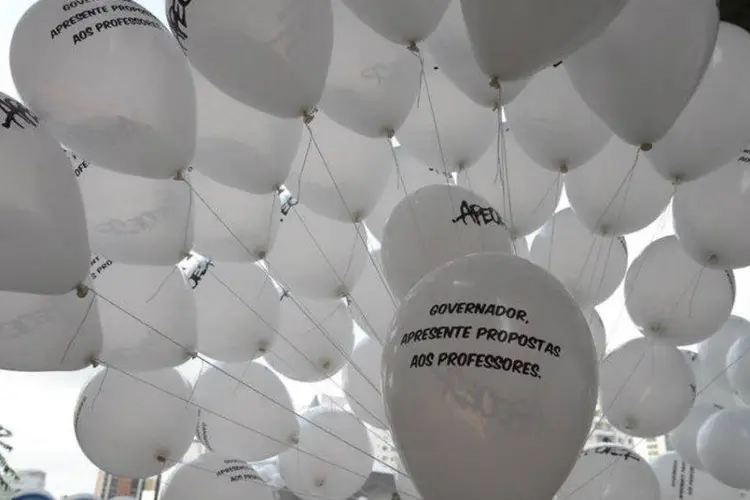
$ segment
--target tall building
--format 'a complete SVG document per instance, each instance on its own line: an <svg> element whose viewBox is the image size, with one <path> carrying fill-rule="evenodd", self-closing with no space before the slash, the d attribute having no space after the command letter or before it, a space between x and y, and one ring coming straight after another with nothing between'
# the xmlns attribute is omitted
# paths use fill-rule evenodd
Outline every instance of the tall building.
<svg viewBox="0 0 750 500"><path fill-rule="evenodd" d="M639 444L634 450L649 462L660 456L668 451L667 442L665 436L660 436L655 438L648 438L639 443Z"/></svg>
<svg viewBox="0 0 750 500"><path fill-rule="evenodd" d="M20 470L16 471L19 478L11 482L11 487L13 491L30 490L44 490L46 482L46 472L41 470L30 469L26 470Z"/></svg>
<svg viewBox="0 0 750 500"><path fill-rule="evenodd" d="M95 493L101 500L108 500L120 496L130 496L137 500L141 500L143 493L151 480L125 478L113 476L112 474L100 471L97 478Z"/></svg>
<svg viewBox="0 0 750 500"><path fill-rule="evenodd" d="M375 459L374 471L387 474L394 474L396 470L402 470L400 458L393 441L390 431L380 429L372 426L366 425L369 435Z"/></svg>

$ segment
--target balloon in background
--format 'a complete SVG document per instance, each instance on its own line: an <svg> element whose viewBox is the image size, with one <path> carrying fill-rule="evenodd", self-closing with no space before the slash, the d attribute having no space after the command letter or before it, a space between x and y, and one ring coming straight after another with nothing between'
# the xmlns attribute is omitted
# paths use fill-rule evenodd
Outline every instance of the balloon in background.
<svg viewBox="0 0 750 500"><path fill-rule="evenodd" d="M504 142L507 161L503 170L499 170L497 148L497 144L490 148L474 167L458 173L458 183L484 197L498 210L515 238L529 234L540 228L554 213L560 199L563 184L560 174L541 168L523 152L515 136L505 124Z"/></svg>
<svg viewBox="0 0 750 500"><path fill-rule="evenodd" d="M573 84L589 107L606 122L610 129L625 142L647 149L666 135L690 100L704 75L715 46L719 22L719 10L714 0L666 0L656 4L648 0L632 0L627 3L622 11L600 36L563 61Z"/></svg>
<svg viewBox="0 0 750 500"><path fill-rule="evenodd" d="M598 36L623 8L625 0L608 0L604 2L591 0L558 2L552 5L548 2L537 0L520 3L500 2L493 0L461 0L461 6L474 52L480 67L486 75L504 81L513 80L531 76L543 68L557 62Z"/></svg>
<svg viewBox="0 0 750 500"><path fill-rule="evenodd" d="M393 335L383 354L383 393L389 422L403 462L424 499L490 498L500 490L508 498L551 498L571 471L589 431L596 403L597 363L595 348L585 320L577 304L558 281L534 264L517 257L495 253L463 256L430 273L411 291L399 309L393 327ZM463 456L463 465L457 468L444 458L448 456ZM545 470L543 475L526 474L530 470Z"/></svg>
<svg viewBox="0 0 750 500"><path fill-rule="evenodd" d="M163 500L204 500L208 498L220 498L224 500L274 500L273 491L254 467L244 461L224 458L212 453L205 453L190 462L181 465L176 468L162 494Z"/></svg>
<svg viewBox="0 0 750 500"><path fill-rule="evenodd" d="M187 361L196 350L197 344L196 310L194 298L176 266L138 266L115 263L100 257L93 257L90 272L91 285L95 290L104 338L103 349L99 357L102 362L123 370L149 370L177 366Z"/></svg>
<svg viewBox="0 0 750 500"><path fill-rule="evenodd" d="M398 306L398 301L390 290L386 281L379 250L371 252L370 256L374 262L366 263L363 275L348 297L349 310L354 320L361 329L371 337L383 344L388 341L390 324Z"/></svg>
<svg viewBox="0 0 750 500"><path fill-rule="evenodd" d="M286 298L281 301L281 320L278 338L265 358L268 364L279 373L293 380L305 382L316 382L324 380L339 372L351 358L354 342L353 325L350 313L343 301L321 300L309 300L302 301Z"/></svg>
<svg viewBox="0 0 750 500"><path fill-rule="evenodd" d="M218 183L194 170L190 175L188 181L194 193L193 208L195 216L195 249L219 261L242 262L251 262L265 258L274 246L280 226L281 204L276 194L256 195Z"/></svg>
<svg viewBox="0 0 750 500"><path fill-rule="evenodd" d="M274 193L287 179L301 138L303 125L300 120L281 118L259 111L233 98L219 90L199 72L193 69L192 73L195 80L198 110L198 122L196 152L192 165L201 173L220 183L255 194Z"/></svg>
<svg viewBox="0 0 750 500"><path fill-rule="evenodd" d="M279 456L279 469L288 489L302 500L312 500L322 498L348 498L362 487L373 469L374 461L366 427L352 414L344 411L328 409L323 407L313 407L302 414L298 446L285 451Z"/></svg>
<svg viewBox="0 0 750 500"><path fill-rule="evenodd" d="M194 155L196 135L195 89L188 64L173 37L155 16L136 2L120 0L107 0L94 7L85 2L65 5L69 9L62 9L59 0L42 0L29 8L16 26L10 48L10 65L14 82L25 102L40 113L59 142L96 165L129 174L155 178L170 178L188 166ZM119 22L124 14L129 18L128 23Z"/></svg>
<svg viewBox="0 0 750 500"><path fill-rule="evenodd" d="M646 154L657 171L668 180L691 181L715 170L731 161L741 151L748 139L745 130L750 127L750 34L738 26L721 21L714 51L705 74L692 98L668 133Z"/></svg>
<svg viewBox="0 0 750 500"><path fill-rule="evenodd" d="M606 352L607 342L606 330L600 315L595 308L590 307L583 310L584 317L586 318L594 343L598 360L603 360Z"/></svg>
<svg viewBox="0 0 750 500"><path fill-rule="evenodd" d="M567 208L558 212L548 221L534 238L530 251L532 262L548 271L565 285L568 290L582 307L598 305L612 295L622 281L626 273L628 256L626 242L622 237L606 238L593 234L580 223L572 209Z"/></svg>
<svg viewBox="0 0 750 500"><path fill-rule="evenodd" d="M744 402L750 402L750 359L747 355L750 350L750 335L741 335L735 341L727 352L726 361L726 376L730 390L740 398Z"/></svg>
<svg viewBox="0 0 750 500"><path fill-rule="evenodd" d="M574 500L627 500L636 498L642 500L660 500L660 485L650 465L639 455L627 447L608 444L599 444L584 448L571 473L556 495L557 500L569 499Z"/></svg>
<svg viewBox="0 0 750 500"><path fill-rule="evenodd" d="M67 161L59 146L32 112L18 101L0 92L0 116L4 117L0 124L0 155L4 159L0 170L3 180L0 184L0 226L4 229L0 240L0 253L3 257L3 264L0 268L0 289L14 292L48 294L63 294L75 288L85 277L90 254L83 203L73 175L66 169Z"/></svg>
<svg viewBox="0 0 750 500"><path fill-rule="evenodd" d="M699 431L697 443L698 455L706 470L715 478L730 487L745 490L750 489L750 472L749 468L750 460L750 408L734 408L721 410L708 418Z"/></svg>
<svg viewBox="0 0 750 500"><path fill-rule="evenodd" d="M90 243L93 253L126 264L159 265L171 265L180 261L191 248L193 241L193 213L190 189L184 183L169 179L152 179L124 174L96 166L72 152L67 151L83 197Z"/></svg>
<svg viewBox="0 0 750 500"><path fill-rule="evenodd" d="M672 430L668 435L669 442L680 455L685 462L698 469L703 469L703 466L698 455L697 444L697 436L702 426L710 416L724 408L715 404L695 404L682 423Z"/></svg>
<svg viewBox="0 0 750 500"><path fill-rule="evenodd" d="M736 407L740 401L734 395L714 383L713 376L708 374L707 370L701 369L701 359L697 352L690 351L682 349L681 352L686 362L693 372L696 380L697 390L696 400L694 406L706 404L717 405L725 408Z"/></svg>
<svg viewBox="0 0 750 500"><path fill-rule="evenodd" d="M678 239L673 234L651 242L633 262L628 270L625 281L625 304L631 319L645 335L655 341L678 346L695 344L708 338L721 327L729 317L735 300L735 288L733 276L723 271L703 268L692 260L683 250Z"/></svg>
<svg viewBox="0 0 750 500"><path fill-rule="evenodd" d="M514 255L523 258L527 260L531 260L530 257L529 245L525 237L519 237L512 240L514 251Z"/></svg>
<svg viewBox="0 0 750 500"><path fill-rule="evenodd" d="M312 136L302 141L295 162L296 166L287 183L287 187L301 203L317 214L338 221L350 223L362 221L374 208L387 184L394 165L391 147L386 138L376 139L360 136L323 115L318 115L311 125Z"/></svg>
<svg viewBox="0 0 750 500"><path fill-rule="evenodd" d="M80 299L75 291L63 295L51 296L6 292L0 292L0 369L29 372L44 371L76 371L91 365L101 351L103 341L98 309L94 293Z"/></svg>
<svg viewBox="0 0 750 500"><path fill-rule="evenodd" d="M644 338L637 338L626 343L609 353L600 366L600 375L599 400L606 418L612 426L630 435L644 438L660 436L677 427L685 418L692 407L696 393L695 377L685 361L681 352L672 346L654 343Z"/></svg>
<svg viewBox="0 0 750 500"><path fill-rule="evenodd" d="M278 3L259 0L226 3L219 9L210 2L187 3L182 0L165 0L169 25L194 67L221 91L237 100L264 112L283 118L296 118L313 111L322 95L330 61L333 43L333 19L330 0L295 0Z"/></svg>
<svg viewBox="0 0 750 500"><path fill-rule="evenodd" d="M76 405L74 425L77 440L86 457L97 467L116 476L135 478L146 478L159 474L179 461L191 445L197 419L198 408L186 403L190 398L192 386L176 369L142 372L131 375L113 367L98 372L84 387Z"/></svg>
<svg viewBox="0 0 750 500"><path fill-rule="evenodd" d="M514 99L527 83L526 79L501 83L501 91L490 86L488 78L480 69L474 55L459 1L452 1L438 27L427 40L425 44L428 52L442 71L451 82L468 97L478 104L491 109L507 104Z"/></svg>
<svg viewBox="0 0 750 500"><path fill-rule="evenodd" d="M423 95L419 97L403 125L398 131L398 140L407 151L423 164L444 172L454 172L470 167L476 163L489 148L493 139L497 134L497 119L496 114L470 100L445 76L436 63L428 56L425 61L425 82Z"/></svg>
<svg viewBox="0 0 750 500"><path fill-rule="evenodd" d="M728 392L732 392L727 375L727 356L729 351L738 339L750 336L750 322L741 317L732 315L726 321L714 334L702 342L698 347L698 353L700 360L699 368L703 373L704 378Z"/></svg>
<svg viewBox="0 0 750 500"><path fill-rule="evenodd" d="M378 339L370 338L365 338L355 346L350 361L344 369L342 389L355 415L365 423L384 430L388 430L388 421L386 415L382 396L381 379L381 360L384 347Z"/></svg>
<svg viewBox="0 0 750 500"><path fill-rule="evenodd" d="M608 235L625 235L643 229L655 221L668 205L674 191L674 187L655 172L647 159L637 154L637 149L615 137L608 144L600 153L580 168L576 169L565 176L565 187L569 202L581 223L594 233Z"/></svg>
<svg viewBox="0 0 750 500"><path fill-rule="evenodd" d="M219 363L203 371L196 382L191 401L201 409L197 431L198 440L209 450L221 456L253 461L262 460L275 456L295 443L299 432L299 428L290 395L284 384L274 372L267 367L256 362L243 363Z"/></svg>
<svg viewBox="0 0 750 500"><path fill-rule="evenodd" d="M452 0L383 0L376 2L371 2L367 0L342 0L342 2L366 24L379 34L394 43L408 46L411 50L411 45L423 41L435 30L449 5Z"/></svg>
<svg viewBox="0 0 750 500"><path fill-rule="evenodd" d="M506 106L505 111L519 145L538 165L554 172L568 172L587 162L604 148L612 136L605 123L592 112L574 89L566 72L562 67L549 67L533 77L517 98Z"/></svg>
<svg viewBox="0 0 750 500"><path fill-rule="evenodd" d="M250 263L220 263L212 267L209 275L204 277L194 291L196 300L198 328L198 351L216 360L232 362L249 361L265 354L274 344L280 321L279 295L270 277L257 265Z"/></svg>
<svg viewBox="0 0 750 500"><path fill-rule="evenodd" d="M750 175L744 161L731 161L718 170L699 179L680 186L675 193L673 205L674 229L683 246L690 256L703 266L722 269L738 269L750 265L750 192L747 188L750 184Z"/></svg>
<svg viewBox="0 0 750 500"><path fill-rule="evenodd" d="M275 245L267 260L270 272L278 280L282 286L303 297L321 299L337 299L346 296L355 286L362 274L367 261L366 235L364 227L359 224L343 223L317 215L305 207L298 205L290 209L284 219Z"/></svg>
<svg viewBox="0 0 750 500"><path fill-rule="evenodd" d="M670 451L658 457L652 462L652 466L661 486L661 500L714 500L718 499L739 500L746 497L746 492L731 488L714 479L711 475L690 465L681 458L677 452Z"/></svg>
<svg viewBox="0 0 750 500"><path fill-rule="evenodd" d="M420 90L421 74L419 59L407 50L388 41L363 24L343 2L336 0L332 2L334 16L334 40L332 57L320 108L333 120L355 132L370 137L385 137L399 129L412 107Z"/></svg>
<svg viewBox="0 0 750 500"><path fill-rule="evenodd" d="M458 186L433 185L422 188L401 201L394 209L385 228L381 249L385 276L393 292L400 301L423 276L442 265L462 256L480 252L497 252L512 254L513 250L510 235L503 219L498 212L489 202L473 192Z"/></svg>

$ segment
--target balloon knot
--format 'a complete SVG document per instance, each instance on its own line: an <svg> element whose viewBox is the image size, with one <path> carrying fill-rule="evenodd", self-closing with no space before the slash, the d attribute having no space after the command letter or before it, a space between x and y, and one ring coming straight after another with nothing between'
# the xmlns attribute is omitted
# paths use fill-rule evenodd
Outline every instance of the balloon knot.
<svg viewBox="0 0 750 500"><path fill-rule="evenodd" d="M331 368L332 364L333 363L329 360L322 360L321 362L321 366L324 370L328 370Z"/></svg>
<svg viewBox="0 0 750 500"><path fill-rule="evenodd" d="M325 484L325 479L323 478L317 478L315 481L315 486L319 488L323 487Z"/></svg>
<svg viewBox="0 0 750 500"><path fill-rule="evenodd" d="M648 142L640 145L640 149L645 152L647 152L651 150L653 146L653 144Z"/></svg>
<svg viewBox="0 0 750 500"><path fill-rule="evenodd" d="M167 462L167 460L165 456L161 455L157 455L156 458L157 461L163 464Z"/></svg>
<svg viewBox="0 0 750 500"><path fill-rule="evenodd" d="M184 181L185 179L184 170L178 170L173 177L173 180L180 181Z"/></svg>
<svg viewBox="0 0 750 500"><path fill-rule="evenodd" d="M501 83L498 77L492 77L489 84L490 87L496 89L501 89Z"/></svg>
<svg viewBox="0 0 750 500"><path fill-rule="evenodd" d="M672 177L672 185L674 186L678 186L682 184L685 181L684 176L680 174L677 174Z"/></svg>
<svg viewBox="0 0 750 500"><path fill-rule="evenodd" d="M190 359L196 359L198 357L198 353L196 352L188 352L188 357L189 355Z"/></svg>
<svg viewBox="0 0 750 500"><path fill-rule="evenodd" d="M408 43L407 48L410 51L416 54L420 54L420 50L416 42L414 41L412 41Z"/></svg>
<svg viewBox="0 0 750 500"><path fill-rule="evenodd" d="M313 121L318 110L317 108L314 108L310 110L305 110L302 112L303 124L308 125Z"/></svg>
<svg viewBox="0 0 750 500"><path fill-rule="evenodd" d="M387 138L392 140L395 135L395 131L391 128L385 128L383 131Z"/></svg>
<svg viewBox="0 0 750 500"><path fill-rule="evenodd" d="M269 348L268 342L265 340L263 340L258 343L258 352L262 353L266 353L268 350L268 346Z"/></svg>
<svg viewBox="0 0 750 500"><path fill-rule="evenodd" d="M564 174L568 173L569 169L570 168L566 165L568 164L562 163L559 169L560 173Z"/></svg>
<svg viewBox="0 0 750 500"><path fill-rule="evenodd" d="M708 255L706 260L708 264L715 265L718 263L719 259L718 255L712 253Z"/></svg>
<svg viewBox="0 0 750 500"><path fill-rule="evenodd" d="M292 435L290 438L290 442L294 445L298 445L300 440L298 435Z"/></svg>
<svg viewBox="0 0 750 500"><path fill-rule="evenodd" d="M96 357L92 357L90 361L92 368L97 368L99 367L101 363L100 362Z"/></svg>
<svg viewBox="0 0 750 500"><path fill-rule="evenodd" d="M75 290L78 298L85 298L88 294L89 290L88 286L82 283L78 283L75 287Z"/></svg>
<svg viewBox="0 0 750 500"><path fill-rule="evenodd" d="M611 232L611 229L609 225L605 224L600 227L600 231L601 235L606 236Z"/></svg>

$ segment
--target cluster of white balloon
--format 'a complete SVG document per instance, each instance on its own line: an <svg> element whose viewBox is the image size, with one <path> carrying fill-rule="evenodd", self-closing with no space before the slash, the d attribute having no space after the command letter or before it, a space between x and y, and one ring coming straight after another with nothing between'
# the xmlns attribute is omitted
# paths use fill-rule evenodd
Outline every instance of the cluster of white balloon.
<svg viewBox="0 0 750 500"><path fill-rule="evenodd" d="M750 265L750 235L743 150L750 125L750 33L719 20L715 0L566 0L561 2L497 0L165 0L169 31L154 14L133 0L39 0L22 16L13 36L9 63L23 103L0 93L2 174L10 181L0 184L0 368L27 371L78 370L93 364L105 366L84 387L75 412L75 432L82 450L101 469L126 477L149 477L180 463L163 494L164 500L269 498L281 483L300 498L346 499L362 488L375 462L365 424L392 431L406 469L395 482L402 497L483 499L499 492L513 499L659 499L683 498L686 480L694 497L729 498L750 486L750 410L735 398L750 402L750 323L731 315L736 293L732 270ZM642 438L667 434L681 456L666 455L652 468L631 450L611 445L582 449L591 428L597 398L612 426ZM301 382L323 381L343 371L343 388L353 413L325 404L297 413L281 376ZM624 282L627 312L644 335L606 354L606 335L596 308ZM659 219L672 200L676 234L653 241L629 266L626 236ZM208 366L192 385L174 368L194 357ZM180 462L195 437L210 451L189 463ZM369 335L355 347L352 319ZM677 347L702 342L695 358ZM571 206L556 212L564 186ZM461 450L462 466L449 459ZM529 249L524 237L538 231ZM133 419L132 408L149 409Z"/></svg>

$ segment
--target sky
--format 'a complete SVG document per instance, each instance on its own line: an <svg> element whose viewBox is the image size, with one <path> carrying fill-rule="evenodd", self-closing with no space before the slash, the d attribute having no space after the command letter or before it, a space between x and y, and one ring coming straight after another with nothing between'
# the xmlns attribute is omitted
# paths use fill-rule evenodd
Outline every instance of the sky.
<svg viewBox="0 0 750 500"><path fill-rule="evenodd" d="M93 369L72 373L21 373L0 370L0 387L2 398L0 405L0 424L15 432L11 442L16 448L7 458L16 469L32 468L47 471L47 489L59 496L81 492L92 492L96 480L97 468L90 463L79 449L73 431L73 409L82 386L91 377ZM32 0L0 0L0 91L16 96L8 64L8 56L10 41L15 24ZM607 329L609 350L640 334L625 313L622 285L613 296L598 308ZM648 228L627 237L630 262L654 239L673 232L670 213L666 213ZM340 382L312 386L290 382L290 391L298 406L304 406L317 391L337 393ZM733 314L750 317L749 296L750 269L736 272L738 291ZM141 3L164 20L162 0L141 0ZM200 362L192 362L189 366L183 367L185 373L194 377L200 370ZM568 205L564 199L560 208Z"/></svg>

